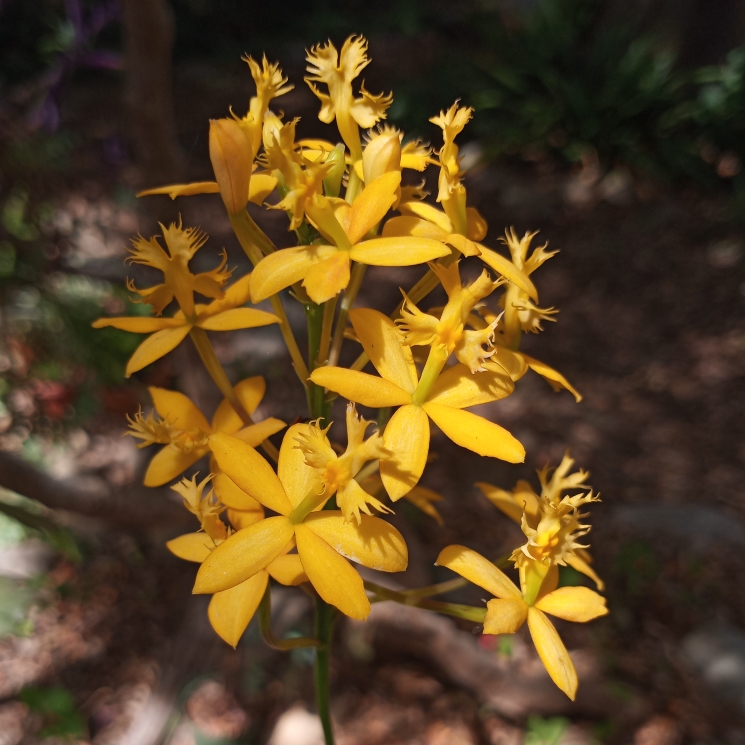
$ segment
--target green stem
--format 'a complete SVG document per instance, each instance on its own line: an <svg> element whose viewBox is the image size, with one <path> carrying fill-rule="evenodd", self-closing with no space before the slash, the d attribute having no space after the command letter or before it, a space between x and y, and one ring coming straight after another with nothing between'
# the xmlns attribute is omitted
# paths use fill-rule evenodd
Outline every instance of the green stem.
<svg viewBox="0 0 745 745"><path fill-rule="evenodd" d="M329 684L329 662L335 611L334 607L328 604L319 597L316 602L315 634L322 646L316 649L315 672L316 702L319 717L322 723L326 745L334 745L334 737L330 713Z"/></svg>
<svg viewBox="0 0 745 745"><path fill-rule="evenodd" d="M324 313L318 353L315 364L315 366L320 366L326 364L328 360L329 350L336 306L337 304L337 298L335 297L324 303Z"/></svg>
<svg viewBox="0 0 745 745"><path fill-rule="evenodd" d="M339 314L331 345L328 362L329 366L336 366L338 363L349 313L356 299L364 277L367 268L365 264L356 263L352 269L350 281L344 293L340 306Z"/></svg>
<svg viewBox="0 0 745 745"><path fill-rule="evenodd" d="M308 325L308 358L311 370L315 368L321 346L321 341L323 333L324 315L324 306L310 302L304 304ZM312 381L308 381L307 388L309 409L311 417L321 419L320 426L326 426L329 407L325 400L325 393L324 388L317 385Z"/></svg>
<svg viewBox="0 0 745 745"><path fill-rule="evenodd" d="M204 329L193 326L189 334L209 374L225 398L245 425L249 426L255 423L238 398L223 368L216 355L209 339ZM265 452L276 462L278 461L278 452L276 448L269 440L265 440L261 445Z"/></svg>
<svg viewBox="0 0 745 745"><path fill-rule="evenodd" d="M254 266L264 257L255 240L259 240L257 233L265 237L267 246L271 246L272 250L276 250L271 242L256 225L245 210L229 216L236 236L249 259ZM289 352L297 374L302 384L306 386L309 373L306 365L292 331L290 324L279 295L274 295L269 298L274 313L280 318L280 330Z"/></svg>
<svg viewBox="0 0 745 745"><path fill-rule="evenodd" d="M280 639L276 637L271 627L271 588L268 582L265 591L259 606L259 621L261 633L264 640L270 647L282 651L286 651L297 648L306 647L314 647L318 649L324 643L317 638L302 637L289 639Z"/></svg>

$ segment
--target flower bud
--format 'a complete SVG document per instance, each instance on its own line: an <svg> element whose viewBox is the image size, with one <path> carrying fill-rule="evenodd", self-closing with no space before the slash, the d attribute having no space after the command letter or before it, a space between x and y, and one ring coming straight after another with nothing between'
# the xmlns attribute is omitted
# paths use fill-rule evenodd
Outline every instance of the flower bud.
<svg viewBox="0 0 745 745"><path fill-rule="evenodd" d="M373 138L365 148L362 159L363 165L364 181L366 185L385 173L393 171L400 170L401 156L400 135L397 131L390 135L381 134Z"/></svg>
<svg viewBox="0 0 745 745"><path fill-rule="evenodd" d="M249 141L238 123L231 119L210 120L209 148L210 158L221 195L229 214L233 215L245 209L248 199L250 181L253 163L253 155Z"/></svg>
<svg viewBox="0 0 745 745"><path fill-rule="evenodd" d="M343 174L346 166L345 159L346 152L343 144L337 144L328 155L325 162L325 164L331 167L323 181L325 196L330 197L339 197Z"/></svg>

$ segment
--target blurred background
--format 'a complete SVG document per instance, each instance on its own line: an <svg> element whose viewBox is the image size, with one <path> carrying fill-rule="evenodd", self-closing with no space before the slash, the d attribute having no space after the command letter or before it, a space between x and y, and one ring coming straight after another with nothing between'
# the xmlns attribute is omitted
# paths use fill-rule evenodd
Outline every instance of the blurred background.
<svg viewBox="0 0 745 745"><path fill-rule="evenodd" d="M137 272L123 263L130 236L178 218L205 229L241 271L247 269L218 196L135 199L144 187L209 177L208 118L244 112L254 89L242 53L278 60L297 88L279 101L287 117L301 116L304 136L336 137L317 121L317 101L302 82L305 49L330 37L338 46L352 32L368 36L373 63L365 72L367 88L395 92L388 120L437 146L439 131L426 120L458 98L477 111L462 139L470 199L489 221L491 245L506 227L536 231L561 253L536 274L542 302L560 308L558 323L526 342L526 350L563 372L585 397L580 405L534 376L522 379L514 395L486 410L525 444L529 455L522 467L484 460L435 436L438 459L427 468L423 483L441 492L443 524L399 501L394 521L410 545L410 572L400 581L415 587L448 578L432 565L439 548L456 541L491 555L522 543L520 532L470 485L475 476L508 489L546 463L557 464L568 447L604 500L592 510L592 548L607 588L611 615L584 628L560 628L576 659L582 685L574 705L551 686L525 636L484 640L469 625L390 604L377 605L368 624L339 623L331 676L339 745L539 745L745 743L745 396L742 391L745 368L745 4L736 0L323 0L266 3L226 0L1 0L0 22L0 745L69 741L113 745L266 743L316 745L322 741L313 712L312 655L302 650L283 655L264 647L253 624L235 652L214 635L206 620L206 598L189 595L195 568L168 554L163 542L194 526L172 492L140 486L150 454L122 436L127 415L148 404L147 385L170 385L188 394L208 413L218 404L216 391L187 345L125 382L124 366L140 337L111 329L92 331L89 323L103 314L139 314L123 283ZM270 328L215 336L218 354L235 380L261 372L269 384L260 414L291 421L306 408L277 332ZM287 636L310 631L311 608L301 592L273 592L275 630ZM391 309L418 272L373 270L360 302ZM279 245L290 245L284 214L256 210L255 217ZM454 601L480 603L480 589L453 594Z"/></svg>

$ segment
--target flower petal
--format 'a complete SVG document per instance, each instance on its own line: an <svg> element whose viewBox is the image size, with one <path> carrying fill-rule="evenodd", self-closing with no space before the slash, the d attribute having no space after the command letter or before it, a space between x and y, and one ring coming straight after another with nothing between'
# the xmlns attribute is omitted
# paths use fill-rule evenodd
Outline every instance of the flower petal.
<svg viewBox="0 0 745 745"><path fill-rule="evenodd" d="M245 305L251 300L250 289L250 283L251 275L247 274L242 277L230 285L225 291L222 297L214 300L203 309L201 313L206 316L211 316L223 311Z"/></svg>
<svg viewBox="0 0 745 745"><path fill-rule="evenodd" d="M535 607L546 613L569 621L580 622L586 622L608 614L605 598L588 588L580 586L567 586L555 590L542 597L535 603Z"/></svg>
<svg viewBox="0 0 745 745"><path fill-rule="evenodd" d="M101 318L92 323L93 328L113 327L122 330L134 333L152 333L160 330L174 328L183 326L184 322L182 319L157 317L114 317L110 318Z"/></svg>
<svg viewBox="0 0 745 745"><path fill-rule="evenodd" d="M410 347L402 344L398 329L392 320L378 311L367 308L360 308L349 311L350 320L360 342L375 368L382 377L410 393L414 392L418 383L418 377Z"/></svg>
<svg viewBox="0 0 745 745"><path fill-rule="evenodd" d="M197 532L184 534L166 543L167 548L176 556L181 559L202 564L214 547L212 539L204 532Z"/></svg>
<svg viewBox="0 0 745 745"><path fill-rule="evenodd" d="M337 249L331 246L322 246L314 245L279 250L265 257L257 264L252 273L250 283L252 301L257 303L273 295L304 278L311 267L336 253Z"/></svg>
<svg viewBox="0 0 745 745"><path fill-rule="evenodd" d="M566 561L568 565L587 576L595 582L597 587L601 592L604 588L604 583L586 560L579 555L575 554L575 555L567 557Z"/></svg>
<svg viewBox="0 0 745 745"><path fill-rule="evenodd" d="M356 244L376 225L382 220L396 200L396 192L401 180L401 171L391 171L380 176L367 184L352 206L351 219L349 229L346 231L351 244Z"/></svg>
<svg viewBox="0 0 745 745"><path fill-rule="evenodd" d="M348 286L350 278L350 255L348 251L337 251L335 254L315 264L308 270L302 283L309 296L315 303L320 304L336 296Z"/></svg>
<svg viewBox="0 0 745 745"><path fill-rule="evenodd" d="M206 330L225 331L259 327L281 322L280 319L272 313L253 308L232 308L211 316L205 315L198 318L196 325Z"/></svg>
<svg viewBox="0 0 745 745"><path fill-rule="evenodd" d="M289 514L292 507L276 474L267 461L251 446L232 436L218 432L209 437L209 445L220 469L242 490L268 508L281 514Z"/></svg>
<svg viewBox="0 0 745 745"><path fill-rule="evenodd" d="M368 240L353 246L350 252L351 258L355 261L369 265L398 267L415 265L425 263L451 254L450 248L443 243L432 239L409 236L390 238L376 238Z"/></svg>
<svg viewBox="0 0 745 745"><path fill-rule="evenodd" d="M536 516L538 512L538 499L526 481L518 481L514 493L484 482L476 482L475 485L484 495L493 504L516 523L520 524L524 512L529 516Z"/></svg>
<svg viewBox="0 0 745 745"><path fill-rule="evenodd" d="M286 423L281 420L273 418L272 417L245 428L235 433L235 437L245 442L255 448L259 446L266 439L286 427Z"/></svg>
<svg viewBox="0 0 745 745"><path fill-rule="evenodd" d="M149 465L144 478L144 485L148 487L162 486L176 478L206 454L207 448L199 448L186 452L172 445L166 445L154 456Z"/></svg>
<svg viewBox="0 0 745 745"><path fill-rule="evenodd" d="M507 599L493 599L487 602L487 611L484 623L484 634L513 634L523 625L527 616L528 606L521 598L509 598Z"/></svg>
<svg viewBox="0 0 745 745"><path fill-rule="evenodd" d="M333 391L350 400L372 408L378 408L408 404L411 400L411 394L383 378L352 370L328 366L318 368L311 373L310 380L318 385Z"/></svg>
<svg viewBox="0 0 745 745"><path fill-rule="evenodd" d="M528 625L537 651L552 680L570 699L574 700L578 683L577 674L571 659L553 624L542 612L534 607L530 607L528 613Z"/></svg>
<svg viewBox="0 0 745 745"><path fill-rule="evenodd" d="M508 372L513 381L517 381L526 373L528 368L522 353L516 353L504 347L499 346L495 346L495 353L489 360L495 362Z"/></svg>
<svg viewBox="0 0 745 745"><path fill-rule="evenodd" d="M401 212L410 213L432 223L448 234L452 233L453 229L452 223L443 210L437 208L430 204L420 201L414 200L400 206Z"/></svg>
<svg viewBox="0 0 745 745"><path fill-rule="evenodd" d="M288 586L295 586L307 581L308 578L304 571L302 563L298 554L288 554L279 556L268 565L267 569L272 578L273 578L281 584Z"/></svg>
<svg viewBox="0 0 745 745"><path fill-rule="evenodd" d="M218 472L212 480L211 485L220 502L229 508L240 511L260 511L263 515L263 508L260 503L237 486L228 475L222 472Z"/></svg>
<svg viewBox="0 0 745 745"><path fill-rule="evenodd" d="M389 420L384 433L384 446L393 453L393 457L380 461L380 473L384 486L392 501L396 501L405 495L417 484L425 467L429 450L430 434L430 427L427 415L420 406L409 404L398 409Z"/></svg>
<svg viewBox="0 0 745 745"><path fill-rule="evenodd" d="M247 528L237 531L213 550L200 567L193 590L194 594L211 594L229 589L248 579L264 568L280 554L293 537L294 528L287 518L279 516L265 519Z"/></svg>
<svg viewBox="0 0 745 745"><path fill-rule="evenodd" d="M448 236L450 232L443 229L437 225L431 222L415 216L406 215L392 218L386 221L382 233L382 237L411 236L433 239L433 240L444 241Z"/></svg>
<svg viewBox="0 0 745 745"><path fill-rule="evenodd" d="M277 184L277 178L267 173L252 174L249 186L249 192L248 201L257 205L261 205L269 195L275 188Z"/></svg>
<svg viewBox="0 0 745 745"><path fill-rule="evenodd" d="M359 620L365 620L370 613L370 604L365 592L363 582L358 572L326 542L318 536L306 525L301 523L295 527L298 552L306 574L316 590L325 601L335 606L346 615Z"/></svg>
<svg viewBox="0 0 745 745"><path fill-rule="evenodd" d="M405 571L408 563L408 553L404 538L397 529L382 519L362 514L359 525L354 521L347 522L339 510L311 513L303 523L341 555L364 566L380 571L393 572Z"/></svg>
<svg viewBox="0 0 745 745"><path fill-rule="evenodd" d="M466 208L467 218L467 238L473 241L481 241L486 237L488 226L486 221L481 215L476 208L470 207Z"/></svg>
<svg viewBox="0 0 745 745"><path fill-rule="evenodd" d="M262 376L253 376L240 381L234 388L235 393L241 403L248 414L252 416L261 401L266 391L266 382ZM212 427L213 431L222 431L232 435L244 426L242 421L225 398L221 403L213 416Z"/></svg>
<svg viewBox="0 0 745 745"><path fill-rule="evenodd" d="M304 452L298 447L298 438L302 435L308 436L312 434L312 428L307 424L297 424L290 427L285 434L280 451L277 470L279 479L293 508L299 505L309 493L320 494L323 490L323 480L320 472L306 464Z"/></svg>
<svg viewBox="0 0 745 745"><path fill-rule="evenodd" d="M257 609L265 592L269 576L266 571L260 571L252 577L236 586L213 595L208 608L208 616L213 629L222 639L234 648L236 647Z"/></svg>
<svg viewBox="0 0 745 745"><path fill-rule="evenodd" d="M447 437L457 444L483 456L494 457L512 463L522 463L525 457L525 450L521 443L504 428L473 413L432 402L426 402L422 407Z"/></svg>
<svg viewBox="0 0 745 745"><path fill-rule="evenodd" d="M136 194L137 198L150 195L156 195L167 194L173 200L179 196L185 196L209 193L219 193L219 187L216 181L206 181L186 184L175 184L158 187L141 191Z"/></svg>
<svg viewBox="0 0 745 745"><path fill-rule="evenodd" d="M538 294L534 285L528 276L514 265L510 260L494 251L479 244L480 254L481 259L496 272L528 294L534 301L538 302Z"/></svg>
<svg viewBox="0 0 745 745"><path fill-rule="evenodd" d="M179 392L157 387L149 387L149 392L152 398L154 406L158 414L181 430L197 429L208 434L212 430L207 420L199 408L185 395Z"/></svg>
<svg viewBox="0 0 745 745"><path fill-rule="evenodd" d="M427 398L428 402L459 408L464 408L505 398L513 392L514 384L511 378L505 373L491 371L472 373L466 365L459 363L444 370L438 377Z"/></svg>
<svg viewBox="0 0 745 745"><path fill-rule="evenodd" d="M242 530L251 526L266 518L265 517L264 509L260 504L256 503L258 508L254 510L237 510L229 508L227 511L228 518L232 526L237 530Z"/></svg>
<svg viewBox="0 0 745 745"><path fill-rule="evenodd" d="M192 325L182 325L182 326L158 331L145 339L135 351L128 363L126 368L125 377L129 378L133 373L138 371L175 349L188 334Z"/></svg>
<svg viewBox="0 0 745 745"><path fill-rule="evenodd" d="M475 551L463 546L455 544L447 547L441 551L435 563L438 566L445 566L471 582L481 587L497 597L503 599L522 599L522 595L512 580L491 562Z"/></svg>
<svg viewBox="0 0 745 745"><path fill-rule="evenodd" d="M562 374L540 361L521 353L525 361L531 369L546 379L549 384L556 392L564 388L573 394L577 402L582 401L582 396L568 381Z"/></svg>

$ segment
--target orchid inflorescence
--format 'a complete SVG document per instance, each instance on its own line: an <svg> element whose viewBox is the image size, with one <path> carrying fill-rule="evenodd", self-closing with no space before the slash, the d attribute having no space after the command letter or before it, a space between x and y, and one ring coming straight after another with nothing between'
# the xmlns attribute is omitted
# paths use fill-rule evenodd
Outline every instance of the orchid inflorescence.
<svg viewBox="0 0 745 745"><path fill-rule="evenodd" d="M533 246L534 232L520 237L510 228L500 240L507 254L486 246L487 222L469 202L457 142L473 111L456 103L430 120L443 131L439 152L383 122L393 97L355 89L355 80L369 63L365 38L351 36L339 51L329 42L308 51L308 84L321 103L320 120L337 126L341 143L297 138L298 119L286 121L271 109L273 100L292 90L278 65L245 57L257 89L246 114L210 121L209 150L216 180L148 189L140 195L220 194L239 242L255 269L239 279L228 269L224 250L211 270L194 275L189 263L208 240L199 229L162 225L163 238L135 238L129 261L160 270L164 281L147 289L128 285L152 315L103 319L94 323L148 335L127 363L128 376L161 358L190 336L224 399L210 422L185 394L151 387L154 413L133 415L128 433L141 441L139 447L161 445L146 473L146 486L170 483L209 454L209 478L184 478L174 486L201 528L167 543L174 555L199 564L194 592L212 595L208 616L216 632L234 647L258 608L265 636L279 646L316 645L318 665L328 664L330 624L317 624L317 639L277 640L272 636L266 611L269 581L301 586L317 598L317 613L328 615L329 605L353 619L366 619L373 601L404 596L364 580L349 561L378 571L399 572L407 569L407 547L401 534L384 517L402 497L441 523L437 494L419 485L429 457L431 422L458 446L515 464L525 461L525 448L510 432L469 408L506 398L530 368L556 389L581 397L561 373L519 350L524 332L538 333L557 311L540 307L533 275L555 252ZM527 541L509 557L519 573L519 587L490 560L461 545L446 546L436 561L495 595L482 609L436 603L436 609L483 623L484 634L513 634L526 620L539 654L554 682L573 699L578 682L572 661L547 615L584 623L607 613L603 597L586 587L558 587L560 566L570 565L602 587L583 540L589 531L582 508L596 498L567 454L556 471L539 470L540 495L522 480L511 492L481 482L477 486L493 504L520 525ZM206 332L228 331L277 324L309 401L309 416L286 429L279 449L268 439L288 426L278 419L253 420L266 388L263 377L248 378L233 386L218 361ZM368 266L398 267L427 264L425 273L391 314L355 305ZM249 214L247 204L285 212L298 246L278 250ZM303 357L284 309L287 288L308 314L309 353ZM347 448L329 441L329 406L338 395L346 399ZM422 172L430 166L440 169L434 204L406 171ZM347 368L338 364L344 339L361 347L357 360ZM448 297L444 306L425 309L421 302L440 284ZM357 412L357 405L378 410L377 430ZM319 710L330 739L326 692L319 690ZM476 280L463 283L460 270L469 264L480 265ZM270 300L272 313L251 306L264 300ZM408 604L427 608L426 601L407 598Z"/></svg>

